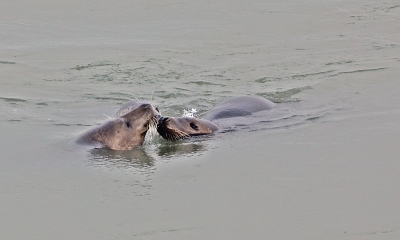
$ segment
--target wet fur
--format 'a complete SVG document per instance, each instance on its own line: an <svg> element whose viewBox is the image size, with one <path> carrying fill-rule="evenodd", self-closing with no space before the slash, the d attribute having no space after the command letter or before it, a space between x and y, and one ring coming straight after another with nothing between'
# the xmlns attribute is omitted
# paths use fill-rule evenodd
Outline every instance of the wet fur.
<svg viewBox="0 0 400 240"><path fill-rule="evenodd" d="M218 126L211 122L206 120L196 118L188 117L173 118L165 117L161 117L158 122L157 129L158 133L164 138L168 140L177 140L185 138L192 136L196 136L201 135L210 134L218 130Z"/></svg>
<svg viewBox="0 0 400 240"><path fill-rule="evenodd" d="M172 141L181 139L193 136L197 136L201 135L210 134L218 130L218 126L215 124L209 121L201 119L189 117L176 117L178 118L161 117L158 122L157 129L158 133L164 138Z"/></svg>
<svg viewBox="0 0 400 240"><path fill-rule="evenodd" d="M219 130L219 126L212 121L216 120L235 117L251 115L253 113L260 111L273 109L274 105L272 102L263 98L254 96L242 96L229 99L219 104L205 114L204 119L185 117L161 117L158 122L157 129L158 133L165 139L173 141L194 136L210 134Z"/></svg>
<svg viewBox="0 0 400 240"><path fill-rule="evenodd" d="M142 145L146 134L150 126L156 127L159 116L159 111L152 105L147 103L141 104L138 103L136 107L131 109L121 114L116 114L118 117L90 130L82 135L76 142L80 144L93 145L97 148L106 148L116 150L131 150L133 147Z"/></svg>

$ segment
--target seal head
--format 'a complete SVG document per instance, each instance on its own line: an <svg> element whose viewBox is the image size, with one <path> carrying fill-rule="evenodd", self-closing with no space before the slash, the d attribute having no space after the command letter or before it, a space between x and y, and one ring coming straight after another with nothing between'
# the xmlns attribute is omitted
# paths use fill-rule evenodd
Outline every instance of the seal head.
<svg viewBox="0 0 400 240"><path fill-rule="evenodd" d="M165 139L170 140L177 140L193 136L197 136L201 135L210 134L218 130L218 126L215 124L207 120L189 117L162 117L158 120L157 129L158 133Z"/></svg>
<svg viewBox="0 0 400 240"><path fill-rule="evenodd" d="M104 148L116 150L131 150L133 147L142 145L146 134L150 126L155 126L160 115L153 105L146 103L145 104L141 104L132 110L118 117L90 130L82 135L77 141L77 143L89 145L95 145L96 148Z"/></svg>

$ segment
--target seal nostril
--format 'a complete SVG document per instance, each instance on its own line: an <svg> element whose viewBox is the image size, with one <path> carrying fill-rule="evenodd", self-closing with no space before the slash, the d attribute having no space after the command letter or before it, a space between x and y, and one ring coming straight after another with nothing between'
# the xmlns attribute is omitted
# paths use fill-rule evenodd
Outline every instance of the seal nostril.
<svg viewBox="0 0 400 240"><path fill-rule="evenodd" d="M160 125L161 124L165 124L168 120L170 118L166 117L163 117L161 116L158 121Z"/></svg>
<svg viewBox="0 0 400 240"><path fill-rule="evenodd" d="M150 106L150 104L144 103L146 104L141 104L140 107L147 108L151 107Z"/></svg>

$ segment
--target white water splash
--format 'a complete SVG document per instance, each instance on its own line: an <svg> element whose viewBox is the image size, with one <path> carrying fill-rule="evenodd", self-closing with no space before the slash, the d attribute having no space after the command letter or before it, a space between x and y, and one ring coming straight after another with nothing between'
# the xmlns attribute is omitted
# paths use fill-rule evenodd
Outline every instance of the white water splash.
<svg viewBox="0 0 400 240"><path fill-rule="evenodd" d="M182 117L190 117L194 118L195 117L195 113L198 111L194 108L190 109L192 110L188 110L184 109L183 112Z"/></svg>
<svg viewBox="0 0 400 240"><path fill-rule="evenodd" d="M154 138L158 135L157 128L156 126L151 125L148 130L145 136L145 144L149 144L149 143L153 142Z"/></svg>

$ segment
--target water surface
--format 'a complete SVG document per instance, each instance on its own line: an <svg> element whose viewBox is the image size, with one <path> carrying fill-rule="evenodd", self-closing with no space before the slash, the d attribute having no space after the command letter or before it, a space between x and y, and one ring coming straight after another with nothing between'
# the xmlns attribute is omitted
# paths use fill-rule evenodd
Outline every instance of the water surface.
<svg viewBox="0 0 400 240"><path fill-rule="evenodd" d="M400 56L399 39L400 5L395 1L262 1L255 0L238 3L199 1L194 2L160 1L102 1L41 1L34 2L6 1L1 2L0 32L0 126L1 138L0 231L5 239L398 239L400 235L400 194L395 190L400 182L399 171L400 114L398 102ZM158 106L164 115L180 116L184 109L196 108L200 116L224 99L240 95L256 95L275 101L276 107L265 119L215 136L171 143L155 135L149 136L144 146L130 151L89 150L75 145L73 140L81 133L113 116L122 104L134 98L150 100Z"/></svg>

